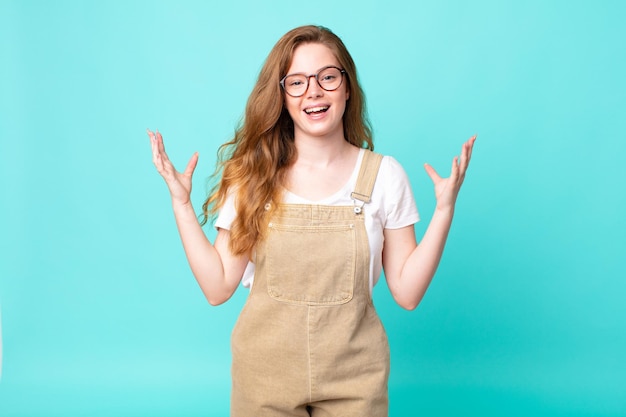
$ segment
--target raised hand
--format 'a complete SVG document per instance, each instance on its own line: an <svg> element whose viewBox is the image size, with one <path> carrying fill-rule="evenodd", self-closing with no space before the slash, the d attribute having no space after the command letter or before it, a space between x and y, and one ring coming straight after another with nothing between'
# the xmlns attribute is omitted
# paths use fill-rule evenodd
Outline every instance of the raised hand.
<svg viewBox="0 0 626 417"><path fill-rule="evenodd" d="M435 194L437 201L437 209L453 210L459 191L464 180L466 171L470 161L474 143L476 139L476 134L463 144L460 160L456 155L453 160L450 176L447 178L440 177L432 166L428 164L424 165L426 172L430 177L434 184L435 190Z"/></svg>
<svg viewBox="0 0 626 417"><path fill-rule="evenodd" d="M153 162L158 172L164 179L169 189L173 204L178 204L185 205L190 203L190 196L192 185L192 177L198 161L198 152L194 153L190 159L185 169L182 173L176 170L165 152L162 135L157 130L155 134L147 128L147 132L150 138L153 157Z"/></svg>

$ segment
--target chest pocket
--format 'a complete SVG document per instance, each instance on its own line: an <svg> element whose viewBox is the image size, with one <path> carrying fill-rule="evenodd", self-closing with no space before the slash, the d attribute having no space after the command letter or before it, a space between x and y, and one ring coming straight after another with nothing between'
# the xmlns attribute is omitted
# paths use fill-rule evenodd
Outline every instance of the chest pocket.
<svg viewBox="0 0 626 417"><path fill-rule="evenodd" d="M267 239L267 261L268 265L267 286L268 293L273 299L284 302L313 305L334 305L346 303L352 299L354 290L356 255L356 233L354 224L314 226L299 226L271 223L269 227L269 233Z"/></svg>

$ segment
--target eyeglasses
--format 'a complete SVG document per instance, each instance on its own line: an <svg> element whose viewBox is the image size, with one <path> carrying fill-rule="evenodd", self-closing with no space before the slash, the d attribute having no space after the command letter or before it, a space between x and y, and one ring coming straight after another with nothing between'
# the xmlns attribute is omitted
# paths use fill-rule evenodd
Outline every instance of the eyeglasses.
<svg viewBox="0 0 626 417"><path fill-rule="evenodd" d="M334 66L328 66L319 70L316 74L306 75L302 73L292 74L286 75L280 82L280 84L288 95L295 97L299 97L304 95L309 85L309 78L314 77L321 88L327 91L333 91L337 89L341 86L343 80L343 76L346 72L344 70Z"/></svg>

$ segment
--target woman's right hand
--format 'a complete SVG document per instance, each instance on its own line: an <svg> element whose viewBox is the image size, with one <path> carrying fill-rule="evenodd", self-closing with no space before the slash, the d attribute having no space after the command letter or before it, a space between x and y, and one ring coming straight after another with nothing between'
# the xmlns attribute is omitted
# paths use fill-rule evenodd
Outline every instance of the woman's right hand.
<svg viewBox="0 0 626 417"><path fill-rule="evenodd" d="M153 162L158 172L164 179L169 189L173 204L185 205L190 203L190 197L192 185L192 177L198 161L198 152L194 153L187 165L183 173L176 170L165 152L162 135L157 130L155 134L147 128L147 132L150 138L153 157Z"/></svg>

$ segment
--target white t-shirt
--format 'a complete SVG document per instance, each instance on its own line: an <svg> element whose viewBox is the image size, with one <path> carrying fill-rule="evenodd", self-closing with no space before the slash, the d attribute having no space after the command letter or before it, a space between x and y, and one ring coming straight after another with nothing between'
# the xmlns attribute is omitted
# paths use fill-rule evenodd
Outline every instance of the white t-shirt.
<svg viewBox="0 0 626 417"><path fill-rule="evenodd" d="M414 224L420 219L408 178L402 166L393 158L389 156L383 156L379 171L373 190L370 203L366 204L363 209L370 250L370 274L369 281L370 291L379 279L382 269L383 229L397 229ZM284 203L291 204L312 204L338 206L351 206L355 204L350 195L354 189L365 150L361 149L353 172L348 182L337 193L318 201L309 201L288 191L284 193ZM215 227L229 230L236 215L234 196L231 194L222 207L215 223ZM250 289L254 278L254 264L250 262L245 270L241 284Z"/></svg>

